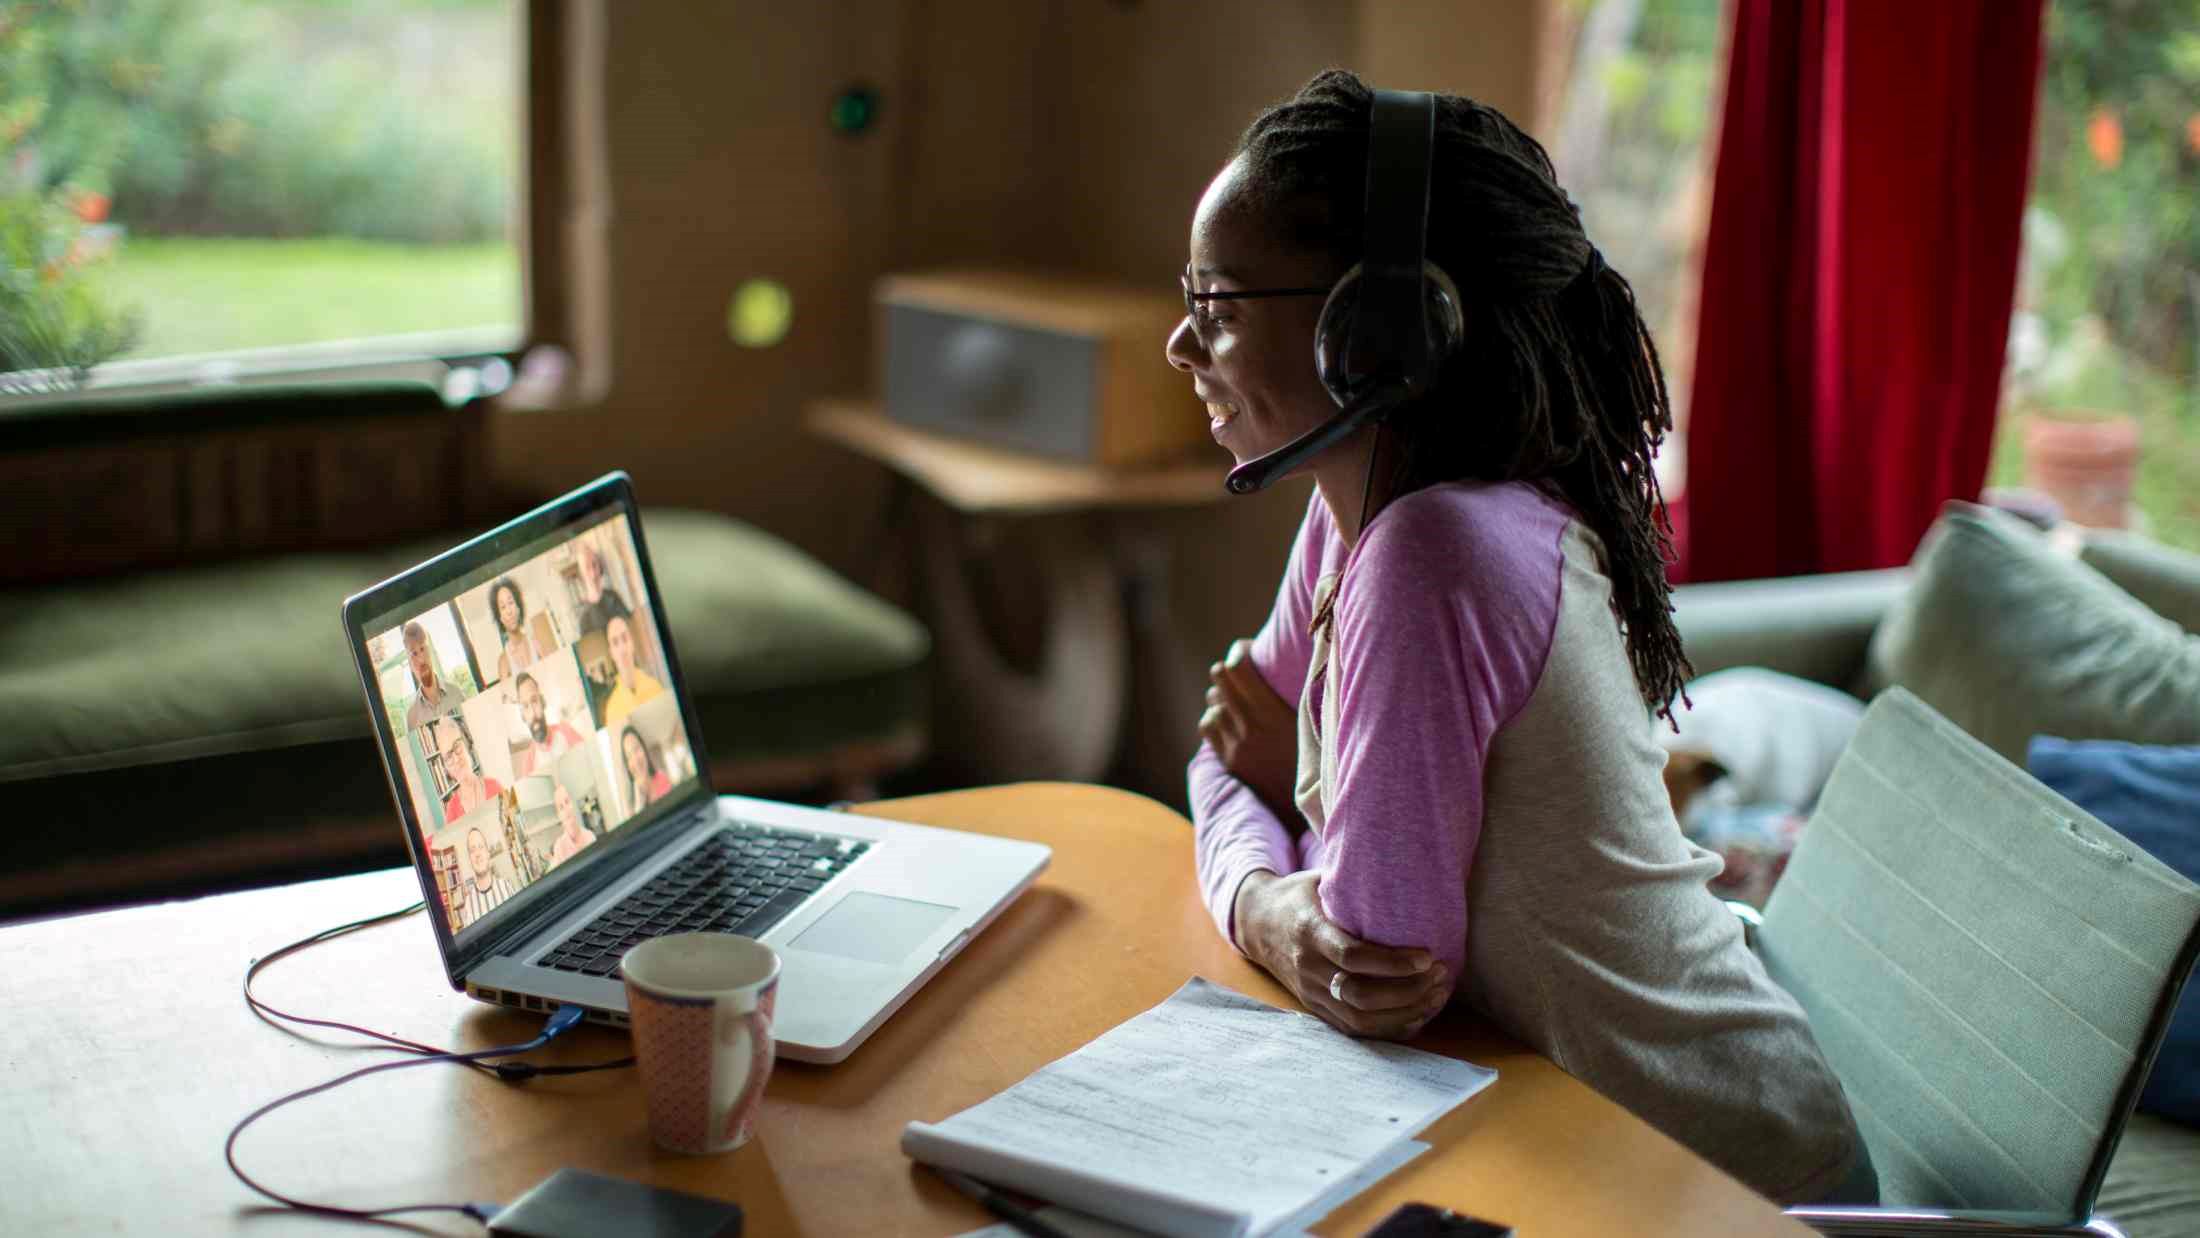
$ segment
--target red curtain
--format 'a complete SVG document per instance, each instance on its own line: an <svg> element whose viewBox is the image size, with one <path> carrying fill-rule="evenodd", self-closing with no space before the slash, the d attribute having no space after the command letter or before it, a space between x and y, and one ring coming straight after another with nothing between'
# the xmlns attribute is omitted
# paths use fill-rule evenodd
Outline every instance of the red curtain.
<svg viewBox="0 0 2200 1238"><path fill-rule="evenodd" d="M1706 256L1689 434L1683 558L1674 576L1695 581L1885 567L1905 563L1944 499L1978 497L1988 463L2019 249L2039 67L2042 0L1737 0Z"/></svg>

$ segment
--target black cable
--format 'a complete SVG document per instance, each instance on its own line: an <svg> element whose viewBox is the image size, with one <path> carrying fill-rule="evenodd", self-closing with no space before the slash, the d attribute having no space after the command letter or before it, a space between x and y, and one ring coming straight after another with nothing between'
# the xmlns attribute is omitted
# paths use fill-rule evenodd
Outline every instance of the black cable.
<svg viewBox="0 0 2200 1238"><path fill-rule="evenodd" d="M1383 421L1378 420L1374 425L1374 432L1364 478L1358 518L1358 528L1355 534L1355 542L1366 533L1368 516L1367 509L1372 490L1372 480L1379 461L1383 439Z"/></svg>
<svg viewBox="0 0 2200 1238"><path fill-rule="evenodd" d="M223 1148L230 1171L251 1190L283 1206L311 1214L370 1221L409 1213L456 1212L486 1224L500 1206L481 1202L421 1204L378 1209L356 1209L304 1201L273 1191L248 1176L237 1162L234 1146L246 1128L274 1110L373 1073L439 1062L454 1062L512 1083L543 1075L569 1075L634 1065L634 1057L593 1064L540 1066L523 1062L488 1063L485 1059L517 1056L538 1049L582 1021L586 1010L577 1004L564 1004L548 1019L540 1036L526 1043L465 1052L449 1051L372 1029L337 1021L311 1018L282 1011L258 999L251 989L253 981L264 967L308 947L419 912L426 904L418 902L400 909L325 929L282 947L250 963L243 979L243 996L254 1014L273 1025L274 1020L354 1032L416 1056L409 1060L379 1063L280 1097L245 1116L230 1131Z"/></svg>
<svg viewBox="0 0 2200 1238"><path fill-rule="evenodd" d="M243 995L250 1008L264 1021L281 1020L295 1024L347 1031L366 1036L411 1053L458 1059L455 1051L421 1043L365 1027L336 1021L311 1018L283 1011L257 998L252 989L253 981L262 969L298 951L364 929L386 923L424 910L425 902L416 902L404 908L325 929L284 946L259 959L253 960L244 976ZM508 1082L521 1082L537 1076L564 1076L632 1066L636 1060L631 1056L593 1064L540 1066L523 1062L505 1062L492 1065L476 1061L460 1062L469 1068Z"/></svg>
<svg viewBox="0 0 2200 1238"><path fill-rule="evenodd" d="M409 1205L378 1209L357 1209L302 1201L267 1188L246 1174L236 1160L234 1146L244 1130L260 1118L281 1107L375 1073L430 1064L439 1061L476 1062L487 1058L511 1056L539 1049L583 1020L585 1009L577 1004L561 1006L548 1020L541 1035L528 1042L467 1052L422 1055L408 1060L381 1063L352 1071L317 1085L287 1094L253 1111L234 1125L225 1142L225 1159L232 1173L251 1190L285 1207L315 1214L365 1220L416 1212L456 1212L486 1223L501 1207L491 1203L445 1203Z"/></svg>

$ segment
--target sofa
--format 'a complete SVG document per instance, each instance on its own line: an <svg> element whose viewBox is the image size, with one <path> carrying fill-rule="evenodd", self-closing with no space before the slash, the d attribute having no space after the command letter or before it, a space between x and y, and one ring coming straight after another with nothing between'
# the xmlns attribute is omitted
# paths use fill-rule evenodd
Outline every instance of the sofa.
<svg viewBox="0 0 2200 1238"><path fill-rule="evenodd" d="M405 863L402 835L338 614L341 600L549 497L494 492L479 481L479 410L452 407L426 382L236 388L153 399L82 398L32 405L0 416L0 482L13 495L8 560L0 565L0 789L8 805L0 838L0 919ZM716 783L722 788L818 798L858 797L923 753L930 637L918 622L770 535L719 514L643 507L643 528Z"/></svg>
<svg viewBox="0 0 2200 1238"><path fill-rule="evenodd" d="M1899 684L2021 768L2033 734L2183 746L2200 742L2200 558L2127 533L2060 527L2041 530L2003 511L1950 503L1907 567L1882 571L1691 585L1674 590L1675 619L1697 675L1745 665L1768 668L1840 688L1864 699ZM2143 1112L2133 1114L2099 1197L2097 1214L2113 1219L2133 1238L2200 1234L2200 1130Z"/></svg>

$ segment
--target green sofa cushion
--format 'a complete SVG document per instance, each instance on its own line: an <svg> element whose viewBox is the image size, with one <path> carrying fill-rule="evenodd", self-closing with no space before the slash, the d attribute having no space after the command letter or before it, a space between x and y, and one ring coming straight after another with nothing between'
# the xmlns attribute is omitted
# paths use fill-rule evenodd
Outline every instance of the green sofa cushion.
<svg viewBox="0 0 2200 1238"><path fill-rule="evenodd" d="M723 517L690 511L646 511L643 529L682 670L699 695L741 693L897 672L923 662L929 654L929 635L916 620L840 578L774 536Z"/></svg>
<svg viewBox="0 0 2200 1238"><path fill-rule="evenodd" d="M448 546L443 540L372 552L287 555L79 584L0 593L0 782L83 773L367 736L368 713L337 617L341 599ZM719 515L668 510L644 513L644 527L683 672L704 715L747 716L722 707L754 693L788 699L787 688L857 688L915 672L928 655L928 636L913 619L851 585L777 539ZM871 717L829 701L819 717L785 718L743 729L770 750L782 750L788 734L820 739L834 716L853 734L831 736L835 741L882 733L907 720L890 693ZM712 757L738 756L737 735L718 735L705 724Z"/></svg>
<svg viewBox="0 0 2200 1238"><path fill-rule="evenodd" d="M1868 688L1901 685L2014 763L2022 764L2031 736L2045 733L2072 739L2116 739L2155 744L2200 744L2200 641L2120 589L2094 568L2055 551L2037 531L2011 516L1968 504L1950 503L1912 560L1916 582L1891 608L1874 634L1868 657Z"/></svg>

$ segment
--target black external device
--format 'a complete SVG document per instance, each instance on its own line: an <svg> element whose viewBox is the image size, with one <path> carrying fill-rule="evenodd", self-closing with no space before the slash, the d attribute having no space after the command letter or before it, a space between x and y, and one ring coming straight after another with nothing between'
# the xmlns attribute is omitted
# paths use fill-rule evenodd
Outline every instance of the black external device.
<svg viewBox="0 0 2200 1238"><path fill-rule="evenodd" d="M1363 1238L1513 1238L1513 1227L1476 1218L1425 1203L1408 1203L1395 1209L1366 1234Z"/></svg>
<svg viewBox="0 0 2200 1238"><path fill-rule="evenodd" d="M602 1238L608 1234L628 1238L740 1238L743 1215L738 1204L667 1190L566 1167L558 1171L495 1215L488 1223L489 1232L502 1238Z"/></svg>

